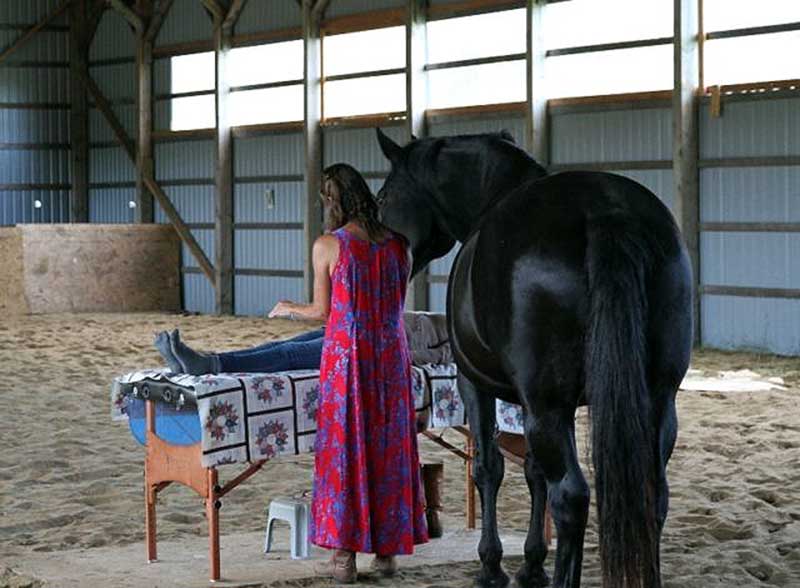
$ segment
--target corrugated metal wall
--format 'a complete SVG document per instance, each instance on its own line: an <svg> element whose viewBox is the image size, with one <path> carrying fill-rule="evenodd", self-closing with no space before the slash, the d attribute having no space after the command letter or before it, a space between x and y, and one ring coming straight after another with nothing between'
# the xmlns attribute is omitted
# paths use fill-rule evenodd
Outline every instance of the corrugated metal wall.
<svg viewBox="0 0 800 588"><path fill-rule="evenodd" d="M247 2L234 31L238 34L255 33L265 31L285 29L296 27L302 27L302 14L295 0L256 0Z"/></svg>
<svg viewBox="0 0 800 588"><path fill-rule="evenodd" d="M65 222L69 220L69 201L71 177L69 145L69 87L68 34L65 17L61 16L29 42L0 65L0 224ZM0 4L0 49L10 46L27 30L58 4L58 0L6 0Z"/></svg>
<svg viewBox="0 0 800 588"><path fill-rule="evenodd" d="M768 98L725 101L722 117L712 118L707 107L701 113L701 161L706 161L701 170L701 223L800 223L800 167L754 162L750 165L724 166L718 160L729 158L765 158L800 155L800 98ZM714 286L752 288L800 289L800 233L756 230L722 231L701 231L701 284L706 287ZM703 293L701 300L703 345L730 349L746 347L786 354L800 354L800 299Z"/></svg>

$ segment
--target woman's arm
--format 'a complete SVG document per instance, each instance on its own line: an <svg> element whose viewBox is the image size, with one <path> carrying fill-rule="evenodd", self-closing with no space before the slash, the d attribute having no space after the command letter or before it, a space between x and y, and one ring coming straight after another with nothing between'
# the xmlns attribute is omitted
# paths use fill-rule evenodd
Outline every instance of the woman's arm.
<svg viewBox="0 0 800 588"><path fill-rule="evenodd" d="M332 235L325 235L318 238L315 242L312 249L312 262L314 273L314 281L313 302L309 304L300 304L289 301L280 301L269 314L269 318L299 318L315 320L327 320L330 309L331 283L331 273L338 258L339 250L338 240Z"/></svg>

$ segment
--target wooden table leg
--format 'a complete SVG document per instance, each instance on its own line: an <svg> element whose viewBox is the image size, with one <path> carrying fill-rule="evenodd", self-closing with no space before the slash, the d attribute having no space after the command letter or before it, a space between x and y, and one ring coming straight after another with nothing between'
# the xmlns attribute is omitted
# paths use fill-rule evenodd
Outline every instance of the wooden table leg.
<svg viewBox="0 0 800 588"><path fill-rule="evenodd" d="M151 480L152 476L149 459L145 459L144 489L145 499L145 528L147 557L148 563L153 563L157 561L156 526L156 491L154 485ZM151 438L155 436L155 408L151 401L147 400L145 408L146 422L146 441L149 442Z"/></svg>
<svg viewBox="0 0 800 588"><path fill-rule="evenodd" d="M466 507L467 529L476 529L476 495L473 474L474 442L471 435L467 437L466 451L469 457L466 461L466 477L465 481L466 491Z"/></svg>
<svg viewBox="0 0 800 588"><path fill-rule="evenodd" d="M214 582L220 579L220 554L219 531L219 509L221 505L217 497L218 485L218 474L216 468L207 468L208 484L208 494L206 500L206 511L208 524L209 542L210 581Z"/></svg>

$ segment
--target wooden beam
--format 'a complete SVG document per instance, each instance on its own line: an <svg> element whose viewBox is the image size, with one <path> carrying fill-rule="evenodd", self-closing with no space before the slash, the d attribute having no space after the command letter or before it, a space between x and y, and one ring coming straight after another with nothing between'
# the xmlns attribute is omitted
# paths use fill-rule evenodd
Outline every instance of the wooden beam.
<svg viewBox="0 0 800 588"><path fill-rule="evenodd" d="M217 314L234 314L234 255L233 250L234 230L233 223L234 205L233 182L233 145L230 118L230 89L227 79L226 71L232 40L232 28L234 20L228 21L225 10L223 16L214 18L214 33L216 76L215 100L216 104L216 144L217 150L215 179L216 189L215 216L215 249L216 259L215 310Z"/></svg>
<svg viewBox="0 0 800 588"><path fill-rule="evenodd" d="M219 2L218 0L201 0L202 3L213 17L215 19L224 20L226 13L226 11Z"/></svg>
<svg viewBox="0 0 800 588"><path fill-rule="evenodd" d="M547 109L547 94L545 86L545 66L546 50L544 40L544 16L546 5L545 0L527 0L527 47L526 58L527 70L526 146L527 150L538 163L546 168L550 161L549 136L549 125Z"/></svg>
<svg viewBox="0 0 800 588"><path fill-rule="evenodd" d="M137 34L141 33L144 29L144 23L142 17L136 12L123 0L107 0L110 6L117 12L127 21Z"/></svg>
<svg viewBox="0 0 800 588"><path fill-rule="evenodd" d="M305 0L303 6L304 68L304 106L305 110L304 127L306 163L305 177L306 185L304 272L304 289L307 300L311 301L313 297L313 274L312 253L313 243L322 233L322 213L319 195L321 187L321 177L323 157L323 147L321 121L322 117L322 86L321 19L316 16L311 0Z"/></svg>
<svg viewBox="0 0 800 588"><path fill-rule="evenodd" d="M174 1L175 0L157 0L157 4L154 9L153 14L146 31L145 37L148 42L153 43L158 35L165 19Z"/></svg>
<svg viewBox="0 0 800 588"><path fill-rule="evenodd" d="M138 171L136 183L136 203L135 218L137 223L152 223L155 219L155 210L153 197L143 181L144 177L155 177L155 169L153 151L153 41L147 36L154 12L153 0L137 0L136 8L143 25L137 30L136 39L137 101L138 125L137 159L136 163Z"/></svg>
<svg viewBox="0 0 800 588"><path fill-rule="evenodd" d="M379 28L384 28L394 26L403 26L406 21L406 10L403 8L391 8L364 13L342 16L329 19L324 21L322 27L325 35L329 35L354 32Z"/></svg>
<svg viewBox="0 0 800 588"><path fill-rule="evenodd" d="M693 270L693 291L694 341L696 345L701 343L699 282L700 270L699 247L699 103L701 91L700 68L700 29L698 0L674 0L674 17L675 25L674 60L675 84L673 96L673 175L675 188L675 215L686 243Z"/></svg>
<svg viewBox="0 0 800 588"><path fill-rule="evenodd" d="M225 28L232 31L238 21L242 11L247 4L247 0L233 0L230 7L227 12L223 26Z"/></svg>
<svg viewBox="0 0 800 588"><path fill-rule="evenodd" d="M215 285L215 274L214 269L207 257L194 238L191 232L166 194L158 184L153 176L142 176L142 180L146 187L157 200L179 235L197 261L200 267L211 283ZM98 108L106 119L132 163L136 166L137 158L133 140L129 136L101 91L88 72L88 67L80 68L80 78L92 96ZM141 170L137 169L137 174L141 175Z"/></svg>
<svg viewBox="0 0 800 588"><path fill-rule="evenodd" d="M70 221L74 223L85 223L89 221L89 107L86 89L80 82L81 78L80 73L88 68L89 43L88 36L88 24L85 3L77 1L70 5L69 19L70 27L70 132L71 154L72 189L70 197Z"/></svg>
<svg viewBox="0 0 800 588"><path fill-rule="evenodd" d="M21 48L29 41L41 30L46 26L54 19L71 7L71 0L64 0L51 11L40 21L24 33L8 47L3 50L0 54L0 62L2 62L15 52ZM76 6L80 6L80 3L76 3Z"/></svg>
<svg viewBox="0 0 800 588"><path fill-rule="evenodd" d="M427 58L427 18L428 0L407 0L406 44L407 66L406 84L407 106L406 128L409 139L427 137L428 129L426 116L427 102L427 73L425 69ZM429 310L429 287L427 279L428 269L426 268L419 272L410 285L405 305L412 310Z"/></svg>

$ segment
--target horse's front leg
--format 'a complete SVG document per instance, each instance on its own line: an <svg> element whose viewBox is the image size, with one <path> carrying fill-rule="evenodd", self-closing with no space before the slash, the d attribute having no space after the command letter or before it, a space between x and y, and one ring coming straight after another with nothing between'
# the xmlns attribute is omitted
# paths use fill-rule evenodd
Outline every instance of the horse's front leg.
<svg viewBox="0 0 800 588"><path fill-rule="evenodd" d="M522 566L516 575L516 581L519 588L536 588L547 586L550 580L544 568L544 564L548 551L548 546L545 540L544 528L547 497L547 483L544 473L532 453L530 447L532 439L528 438L528 449L526 453L524 469L531 498L531 514L528 532L524 548L525 558ZM531 431L531 427L526 427L527 431Z"/></svg>
<svg viewBox="0 0 800 588"><path fill-rule="evenodd" d="M458 381L459 392L465 404L469 423L475 446L473 477L481 498L482 526L478 551L482 566L477 584L483 588L502 588L508 584L509 579L502 569L501 563L503 552L497 528L496 508L497 496L504 474L504 460L497 446L495 435L495 397L479 392L471 382L459 374Z"/></svg>

